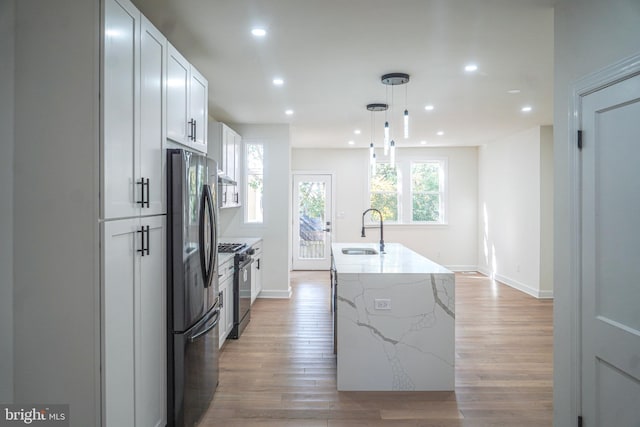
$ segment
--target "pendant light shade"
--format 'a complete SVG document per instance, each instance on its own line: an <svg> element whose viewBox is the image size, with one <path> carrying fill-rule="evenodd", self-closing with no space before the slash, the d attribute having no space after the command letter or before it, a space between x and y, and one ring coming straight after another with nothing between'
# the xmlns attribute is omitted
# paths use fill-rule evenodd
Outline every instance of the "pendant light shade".
<svg viewBox="0 0 640 427"><path fill-rule="evenodd" d="M387 122L386 120L384 127L384 154L386 155L388 154L389 146L390 129L388 120Z"/></svg>
<svg viewBox="0 0 640 427"><path fill-rule="evenodd" d="M407 139L409 136L409 114L407 109L404 110L403 121L404 139Z"/></svg>

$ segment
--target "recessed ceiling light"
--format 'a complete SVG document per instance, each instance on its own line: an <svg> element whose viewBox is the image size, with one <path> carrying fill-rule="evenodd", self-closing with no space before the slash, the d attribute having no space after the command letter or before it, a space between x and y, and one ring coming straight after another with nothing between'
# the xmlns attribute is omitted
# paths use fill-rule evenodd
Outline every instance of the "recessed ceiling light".
<svg viewBox="0 0 640 427"><path fill-rule="evenodd" d="M285 111L285 114L288 115L293 115L294 113L294 111L290 109L289 109Z"/></svg>
<svg viewBox="0 0 640 427"><path fill-rule="evenodd" d="M467 64L464 69L465 69L466 72L474 72L478 70L478 66L475 64Z"/></svg>
<svg viewBox="0 0 640 427"><path fill-rule="evenodd" d="M444 131L439 131L438 130L437 135L440 136L444 135Z"/></svg>
<svg viewBox="0 0 640 427"><path fill-rule="evenodd" d="M517 94L521 92L519 89L510 89L512 90L508 90L507 93L512 94Z"/></svg>
<svg viewBox="0 0 640 427"><path fill-rule="evenodd" d="M257 37L262 37L266 36L266 30L262 28L253 28L251 31L252 35L256 36Z"/></svg>
<svg viewBox="0 0 640 427"><path fill-rule="evenodd" d="M273 84L277 86L282 86L284 84L284 80L281 78L277 77L273 79Z"/></svg>
<svg viewBox="0 0 640 427"><path fill-rule="evenodd" d="M521 108L521 111L524 112L530 112L532 111L532 107L530 106L525 106Z"/></svg>
<svg viewBox="0 0 640 427"><path fill-rule="evenodd" d="M354 132L354 134L359 135L361 134L361 130L359 129L355 129Z"/></svg>
<svg viewBox="0 0 640 427"><path fill-rule="evenodd" d="M424 107L426 111L430 111L434 110L434 106L432 105L427 105Z"/></svg>
<svg viewBox="0 0 640 427"><path fill-rule="evenodd" d="M356 143L352 140L351 140L349 141L348 142L349 145L353 145Z"/></svg>
<svg viewBox="0 0 640 427"><path fill-rule="evenodd" d="M427 143L427 141L423 140L421 141L420 142L421 145L426 145Z"/></svg>

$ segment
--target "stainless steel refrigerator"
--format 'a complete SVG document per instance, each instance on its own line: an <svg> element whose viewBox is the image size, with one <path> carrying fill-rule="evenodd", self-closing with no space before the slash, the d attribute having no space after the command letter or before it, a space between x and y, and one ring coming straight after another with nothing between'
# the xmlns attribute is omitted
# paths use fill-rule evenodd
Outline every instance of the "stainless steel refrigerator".
<svg viewBox="0 0 640 427"><path fill-rule="evenodd" d="M168 260L167 285L168 349L168 422L170 427L192 427L198 422L210 404L218 382L218 327L219 313L218 290L218 252L216 188L217 182L217 164L203 155L180 149L167 149Z"/></svg>

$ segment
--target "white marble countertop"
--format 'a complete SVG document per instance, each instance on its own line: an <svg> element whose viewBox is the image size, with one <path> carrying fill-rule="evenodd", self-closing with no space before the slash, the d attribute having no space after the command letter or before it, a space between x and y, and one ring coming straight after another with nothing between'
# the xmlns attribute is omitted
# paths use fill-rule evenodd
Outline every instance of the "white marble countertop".
<svg viewBox="0 0 640 427"><path fill-rule="evenodd" d="M449 270L398 243L385 243L385 252L381 254L369 255L350 255L342 253L342 249L349 248L363 248L372 249L379 252L379 243L332 243L332 249L336 270L340 273L376 273L387 274L391 273L395 274L399 273L408 274L454 274Z"/></svg>

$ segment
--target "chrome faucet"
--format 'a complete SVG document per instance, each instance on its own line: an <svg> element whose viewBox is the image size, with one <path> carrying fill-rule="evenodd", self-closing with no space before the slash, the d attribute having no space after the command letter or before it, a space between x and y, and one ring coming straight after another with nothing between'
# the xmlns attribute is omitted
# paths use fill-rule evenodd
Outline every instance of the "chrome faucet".
<svg viewBox="0 0 640 427"><path fill-rule="evenodd" d="M380 220L379 226L380 230L380 253L384 253L384 249L383 228L383 217L381 212L377 209L373 208L368 208L370 209L365 210L362 215L362 226L361 237L366 237L365 232L365 227L364 222L365 216L368 212L373 211L378 213Z"/></svg>

